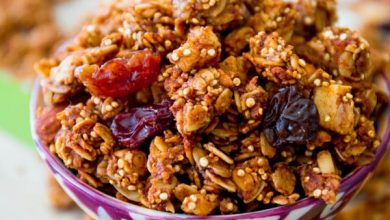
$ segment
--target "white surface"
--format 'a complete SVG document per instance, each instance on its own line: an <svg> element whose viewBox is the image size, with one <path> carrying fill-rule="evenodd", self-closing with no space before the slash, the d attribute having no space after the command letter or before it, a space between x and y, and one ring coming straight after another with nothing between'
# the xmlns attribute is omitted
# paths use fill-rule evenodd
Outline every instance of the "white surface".
<svg viewBox="0 0 390 220"><path fill-rule="evenodd" d="M79 27L81 26L80 21L85 21L87 17L95 12L99 3L103 1L100 0L73 0L71 1L67 1L58 5L55 9L55 18L57 22L60 26L62 31L65 33L71 33L76 32Z"/></svg>
<svg viewBox="0 0 390 220"><path fill-rule="evenodd" d="M19 142L1 131L0 132L0 150L2 157L0 160L0 220L27 220L31 219L48 220L60 220L83 219L83 213L77 209L72 211L60 212L53 209L49 203L46 192L47 188L46 181L47 177L46 168L36 152L29 147Z"/></svg>

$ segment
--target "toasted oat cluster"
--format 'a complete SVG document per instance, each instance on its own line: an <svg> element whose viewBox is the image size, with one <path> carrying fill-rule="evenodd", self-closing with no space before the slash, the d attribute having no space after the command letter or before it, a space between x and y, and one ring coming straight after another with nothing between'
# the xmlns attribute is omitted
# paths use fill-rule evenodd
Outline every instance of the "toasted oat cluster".
<svg viewBox="0 0 390 220"><path fill-rule="evenodd" d="M106 6L80 33L53 56L38 63L35 70L40 73L45 106L39 111L37 132L55 155L84 182L123 201L162 211L192 214L201 216L248 212L280 205L289 205L306 196L322 199L327 203L335 202L341 179L354 168L370 161L380 143L374 125L377 108L383 101L372 81L370 50L367 42L354 31L333 26L336 19L335 1L311 0L288 1L276 0L137 0L117 0Z"/></svg>

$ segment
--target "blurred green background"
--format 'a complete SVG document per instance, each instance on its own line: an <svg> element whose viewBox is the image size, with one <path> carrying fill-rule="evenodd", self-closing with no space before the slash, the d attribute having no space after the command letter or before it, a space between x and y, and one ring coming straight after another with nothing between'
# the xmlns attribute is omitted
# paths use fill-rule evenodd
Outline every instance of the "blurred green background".
<svg viewBox="0 0 390 220"><path fill-rule="evenodd" d="M33 144L30 133L29 116L29 102L30 92L31 86L26 84L24 85L12 78L7 74L6 75L4 71L0 71L0 101L1 105L0 118L0 129L19 139L24 143L33 148Z"/></svg>

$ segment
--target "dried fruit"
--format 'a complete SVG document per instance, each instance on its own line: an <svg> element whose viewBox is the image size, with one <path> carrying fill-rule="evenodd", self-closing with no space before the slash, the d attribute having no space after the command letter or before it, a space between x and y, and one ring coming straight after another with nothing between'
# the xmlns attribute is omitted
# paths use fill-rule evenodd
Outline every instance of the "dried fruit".
<svg viewBox="0 0 390 220"><path fill-rule="evenodd" d="M124 146L131 148L137 148L148 139L156 135L173 124L174 124L174 120L173 115L169 109L173 103L169 100L164 100L163 102L149 106L132 108L127 112L118 114L114 119L111 128L113 135L117 138L118 142Z"/></svg>
<svg viewBox="0 0 390 220"><path fill-rule="evenodd" d="M318 111L315 105L311 100L304 97L298 85L293 85L281 89L273 96L269 104L269 108L265 115L263 127L266 138L273 147L278 148L288 145L296 145L305 144L312 140L316 137L319 121Z"/></svg>
<svg viewBox="0 0 390 220"><path fill-rule="evenodd" d="M160 72L160 67L161 59L159 54L146 50L141 51L136 51L132 52L125 58L116 58L108 61L97 70L95 71L80 71L78 77L86 87L93 95L101 97L124 97L149 86L156 80L158 75Z"/></svg>

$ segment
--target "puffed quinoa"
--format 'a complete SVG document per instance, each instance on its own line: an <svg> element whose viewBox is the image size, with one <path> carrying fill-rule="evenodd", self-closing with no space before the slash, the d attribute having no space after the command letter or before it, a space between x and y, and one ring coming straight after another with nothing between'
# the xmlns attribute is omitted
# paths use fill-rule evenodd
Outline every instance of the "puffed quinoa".
<svg viewBox="0 0 390 220"><path fill-rule="evenodd" d="M377 104L384 104L382 97L372 81L370 48L364 39L351 30L333 26L336 16L335 1L208 0L186 1L182 0L114 0L103 14L98 15L59 55L46 62L41 62L36 66L42 76L41 82L45 105L39 112L37 132L55 155L84 182L123 201L162 211L199 215L230 214L253 211L279 205L289 205L306 196L321 199L328 203L334 203L347 167L357 167L370 162L380 143L375 127Z"/></svg>

